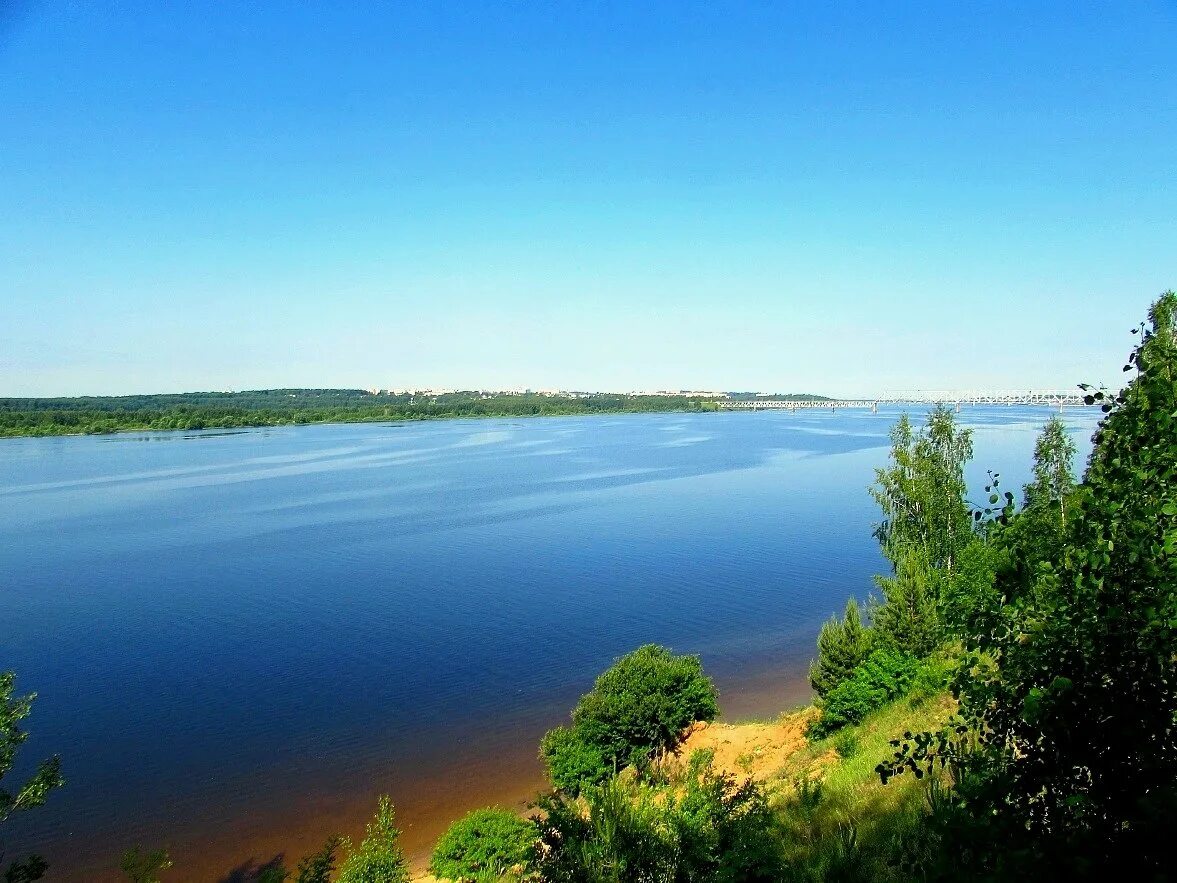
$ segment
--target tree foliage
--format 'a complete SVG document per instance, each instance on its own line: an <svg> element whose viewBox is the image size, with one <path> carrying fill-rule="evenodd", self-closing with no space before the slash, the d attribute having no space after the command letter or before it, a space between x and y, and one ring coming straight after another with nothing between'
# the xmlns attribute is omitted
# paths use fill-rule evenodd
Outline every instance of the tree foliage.
<svg viewBox="0 0 1177 883"><path fill-rule="evenodd" d="M1005 553L1003 588L1010 596L1030 591L1042 569L1055 570L1060 566L1066 542L1067 523L1080 503L1073 468L1075 447L1057 416L1046 424L1036 444L1033 467L1034 479L1024 487L1022 508L1016 518L1002 517L994 527L994 545Z"/></svg>
<svg viewBox="0 0 1177 883"><path fill-rule="evenodd" d="M838 684L825 698L821 704L822 714L810 727L810 735L824 737L848 725L861 722L868 714L907 692L920 668L919 660L907 653L890 648L880 648L871 653L867 659L855 669L851 677Z"/></svg>
<svg viewBox="0 0 1177 883"><path fill-rule="evenodd" d="M342 865L337 883L409 883L409 874L407 864L399 845L400 830L396 826L393 806L388 796L380 796L376 815L366 827L366 834L358 848L353 848L349 842L343 841L348 853Z"/></svg>
<svg viewBox="0 0 1177 883"><path fill-rule="evenodd" d="M1056 416L1052 416L1046 424L1035 445L1033 469L1034 479L1024 487L1024 511L1049 510L1056 514L1060 527L1065 527L1068 501L1075 487L1073 464L1076 453L1075 443L1067 434L1063 422Z"/></svg>
<svg viewBox="0 0 1177 883"><path fill-rule="evenodd" d="M713 683L703 673L699 657L675 655L665 648L651 643L623 656L599 677L590 692L582 696L572 714L572 727L549 732L542 743L541 754L557 787L575 792L580 781L599 781L628 765L643 766L651 757L676 745L689 725L698 720L712 721L718 714L717 694ZM589 775L592 763L600 763L595 775Z"/></svg>
<svg viewBox="0 0 1177 883"><path fill-rule="evenodd" d="M876 643L916 657L927 656L945 640L940 607L941 585L946 575L934 568L926 548L914 547L901 552L896 549L895 573L890 576L877 575L875 580L882 593L882 600L872 608L872 622Z"/></svg>
<svg viewBox="0 0 1177 883"><path fill-rule="evenodd" d="M957 428L953 412L941 405L930 410L924 427L916 433L905 414L892 430L889 466L876 470L876 485L870 490L884 517L874 530L884 555L892 564L892 573L875 577L883 598L870 610L875 643L922 658L938 648L945 638L941 600L946 584L953 579L961 554L976 538L965 492L964 467L972 455L971 431Z"/></svg>
<svg viewBox="0 0 1177 883"><path fill-rule="evenodd" d="M957 552L972 539L971 518L965 495L964 465L972 458L972 430L957 429L953 412L941 404L930 410L924 429L916 433L905 413L891 432L892 449L889 466L876 470L876 485L870 491L883 512L883 519L874 530L884 554L896 569L912 550L921 550L932 569L951 571Z"/></svg>
<svg viewBox="0 0 1177 883"><path fill-rule="evenodd" d="M124 852L121 858L120 868L130 883L161 883L160 878L161 874L173 866L167 848L162 848L148 851L137 846Z"/></svg>
<svg viewBox="0 0 1177 883"><path fill-rule="evenodd" d="M957 428L953 413L941 405L930 410L925 426L917 432L905 413L890 432L892 445L888 466L876 470L876 484L870 491L884 514L874 533L892 567L891 573L874 578L882 597L871 602L869 630L862 627L857 607L852 601L843 620L826 623L818 639L818 658L811 668L811 683L821 700L822 718L815 724L814 733L829 733L855 720L906 689L881 676L880 663L901 660L914 667L944 644L954 616L945 610L946 596L984 594L985 573L979 572L978 540L965 494L964 466L972 455L971 431ZM887 652L869 657L875 663L865 668L871 650Z"/></svg>
<svg viewBox="0 0 1177 883"><path fill-rule="evenodd" d="M575 795L586 785L599 783L616 771L614 765L607 761L601 749L590 743L573 727L560 726L547 732L540 743L540 755L547 768L550 781L554 788Z"/></svg>
<svg viewBox="0 0 1177 883"><path fill-rule="evenodd" d="M962 720L954 730L898 742L895 760L879 767L884 776L932 763L952 763L957 775L952 835L976 861L980 873L1011 879L1065 875L1072 879L1165 879L1171 860L1167 835L1177 827L1177 329L1177 296L1168 291L1155 303L1125 368L1137 373L1120 395L1089 391L1089 401L1102 403L1105 411L1082 486L1070 493L1060 467L1068 455L1049 430L1040 446L1039 468L1024 510L992 535L1012 558L1034 557L1032 570L1014 565L997 573L997 603L968 640L969 655L956 680ZM1025 524L1059 505L1060 542L1048 555L1025 541ZM984 850L978 844L1001 842L1002 850Z"/></svg>
<svg viewBox="0 0 1177 883"><path fill-rule="evenodd" d="M296 883L329 883L336 868L338 853L344 843L344 839L337 835L331 835L324 843L320 849L300 860L297 869Z"/></svg>
<svg viewBox="0 0 1177 883"><path fill-rule="evenodd" d="M19 749L28 738L28 734L20 725L30 714L36 694L14 697L15 675L11 672L0 673L0 783L11 772ZM50 792L64 784L59 759L54 757L41 763L33 775L13 791L0 784L0 822L7 820L11 815L44 804ZM15 862L8 868L7 873L14 880L37 880L43 875L47 866L39 856L32 856L24 860Z"/></svg>
<svg viewBox="0 0 1177 883"><path fill-rule="evenodd" d="M537 832L533 823L505 810L489 808L474 811L451 825L438 841L432 854L429 871L437 877L462 883L493 883L521 878L534 861Z"/></svg>
<svg viewBox="0 0 1177 883"><path fill-rule="evenodd" d="M818 658L810 667L810 683L819 697L824 697L839 684L851 677L854 671L869 655L872 643L870 630L864 626L856 599L851 598L848 602L842 619L834 616L822 626L818 639Z"/></svg>
<svg viewBox="0 0 1177 883"><path fill-rule="evenodd" d="M633 778L615 777L586 790L582 803L557 793L540 800L543 815L537 820L541 841L536 868L546 883L655 883L681 881L707 881L756 883L782 880L785 869L777 819L760 787L751 781L739 785L732 776L714 770L710 751L693 754L683 781L666 786L647 785Z"/></svg>

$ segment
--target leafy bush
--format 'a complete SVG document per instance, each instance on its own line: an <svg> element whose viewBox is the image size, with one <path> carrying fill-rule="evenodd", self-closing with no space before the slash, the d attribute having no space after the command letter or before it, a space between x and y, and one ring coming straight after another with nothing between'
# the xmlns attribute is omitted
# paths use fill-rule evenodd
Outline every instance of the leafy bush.
<svg viewBox="0 0 1177 883"><path fill-rule="evenodd" d="M678 847L679 880L733 881L779 881L785 872L780 833L776 817L759 785L750 779L739 785L730 774L714 771L712 751L697 751L691 756L684 789L679 798L667 798L666 813Z"/></svg>
<svg viewBox="0 0 1177 883"><path fill-rule="evenodd" d="M840 757L844 759L852 757L858 753L860 745L860 741L857 735L852 732L841 732L834 738L834 746L835 750Z"/></svg>
<svg viewBox="0 0 1177 883"><path fill-rule="evenodd" d="M917 665L906 693L910 705L914 708L933 698L940 696L949 691L951 680L960 661L961 655L959 645L949 645Z"/></svg>
<svg viewBox="0 0 1177 883"><path fill-rule="evenodd" d="M659 645L646 645L621 658L598 678L592 690L581 698L572 714L573 724L570 729L559 728L548 733L541 744L541 756L548 765L554 787L576 794L584 782L601 782L609 774L628 765L643 767L654 754L672 748L681 740L684 729L697 720L711 721L718 715L717 694L713 683L704 675L698 656L677 656Z"/></svg>
<svg viewBox="0 0 1177 883"><path fill-rule="evenodd" d="M810 727L810 736L824 737L848 725L862 721L866 715L907 692L921 665L916 658L900 651L885 648L874 651L849 679L833 689L822 704L822 715Z"/></svg>
<svg viewBox="0 0 1177 883"><path fill-rule="evenodd" d="M430 864L430 872L438 877L465 883L488 883L505 879L519 879L534 859L537 833L532 823L505 810L490 808L477 810L451 825L436 844Z"/></svg>
<svg viewBox="0 0 1177 883"><path fill-rule="evenodd" d="M541 743L540 754L548 769L550 781L555 788L576 795L585 785L598 784L614 771L613 767L606 763L604 756L599 749L583 740L573 727L557 727L546 734Z"/></svg>
<svg viewBox="0 0 1177 883"><path fill-rule="evenodd" d="M583 803L558 792L542 797L537 804L544 814L537 821L540 837L536 866L541 879L548 883L615 883L673 879L677 849L664 822L664 812L652 787L613 776L601 784L585 789Z"/></svg>
<svg viewBox="0 0 1177 883"><path fill-rule="evenodd" d="M738 786L730 775L714 772L711 752L695 752L684 781L675 786L657 788L623 775L586 789L583 797L587 810L566 796L554 794L540 801L545 816L538 822L542 844L536 864L542 879L551 883L639 883L646 881L722 881L726 883L782 880L785 870L776 818L759 786L750 781Z"/></svg>
<svg viewBox="0 0 1177 883"><path fill-rule="evenodd" d="M148 852L137 846L124 852L121 858L120 867L127 879L133 883L159 883L159 874L173 866L166 847Z"/></svg>

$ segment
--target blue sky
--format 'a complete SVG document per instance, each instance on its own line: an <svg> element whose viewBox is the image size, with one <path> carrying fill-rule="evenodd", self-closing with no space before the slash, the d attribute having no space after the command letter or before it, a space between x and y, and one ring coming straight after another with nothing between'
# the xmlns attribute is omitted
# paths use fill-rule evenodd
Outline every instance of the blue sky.
<svg viewBox="0 0 1177 883"><path fill-rule="evenodd" d="M294 3L206 4L25 2L0 7L0 396L319 386L563 387L584 389L709 388L868 394L915 388L1070 386L1079 381L1118 382L1131 327L1158 292L1177 283L1177 3L838 4L736 3Z"/></svg>

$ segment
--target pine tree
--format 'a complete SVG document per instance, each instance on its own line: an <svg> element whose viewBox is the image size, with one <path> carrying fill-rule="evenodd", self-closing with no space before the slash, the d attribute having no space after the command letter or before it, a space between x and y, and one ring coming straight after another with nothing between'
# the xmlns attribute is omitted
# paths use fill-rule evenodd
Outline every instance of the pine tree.
<svg viewBox="0 0 1177 883"><path fill-rule="evenodd" d="M852 598L848 601L842 620L835 615L822 626L818 639L818 658L810 667L810 682L817 695L823 698L840 683L848 679L870 653L872 642L870 629L863 625L857 601Z"/></svg>
<svg viewBox="0 0 1177 883"><path fill-rule="evenodd" d="M931 565L927 549L917 547L906 551L896 562L894 576L876 576L875 580L882 593L882 602L875 606L871 616L876 643L917 657L927 656L943 644L944 634L939 606L941 576Z"/></svg>
<svg viewBox="0 0 1177 883"><path fill-rule="evenodd" d="M298 864L296 883L330 883L331 877L335 869L336 857L339 849L343 842L341 836L333 835L327 839L323 846L316 852L303 858Z"/></svg>

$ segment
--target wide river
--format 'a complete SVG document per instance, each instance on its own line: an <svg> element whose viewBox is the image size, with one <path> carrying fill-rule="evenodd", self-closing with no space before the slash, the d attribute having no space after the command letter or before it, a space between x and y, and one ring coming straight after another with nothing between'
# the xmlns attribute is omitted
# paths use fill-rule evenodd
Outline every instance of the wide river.
<svg viewBox="0 0 1177 883"><path fill-rule="evenodd" d="M18 672L17 691L38 693L17 773L44 756L60 754L68 782L45 806L5 823L2 838L11 856L38 849L52 862L48 880L113 880L122 849L168 845L176 865L169 880L244 880L250 863L285 853L290 864L335 830L356 836L383 792L395 801L407 851L419 860L448 821L479 805L522 806L543 784L536 744L615 657L649 641L699 655L720 689L725 718L769 717L809 699L805 674L820 623L853 595L865 598L882 563L870 530L878 514L866 490L888 452L887 431L899 411L673 414L292 427L239 432L133 433L112 436L0 440L0 669ZM979 496L987 468L999 472L1007 489L1020 490L1045 409L965 408L959 420L977 431L970 481ZM1085 459L1098 411L1071 408L1064 414Z"/></svg>

